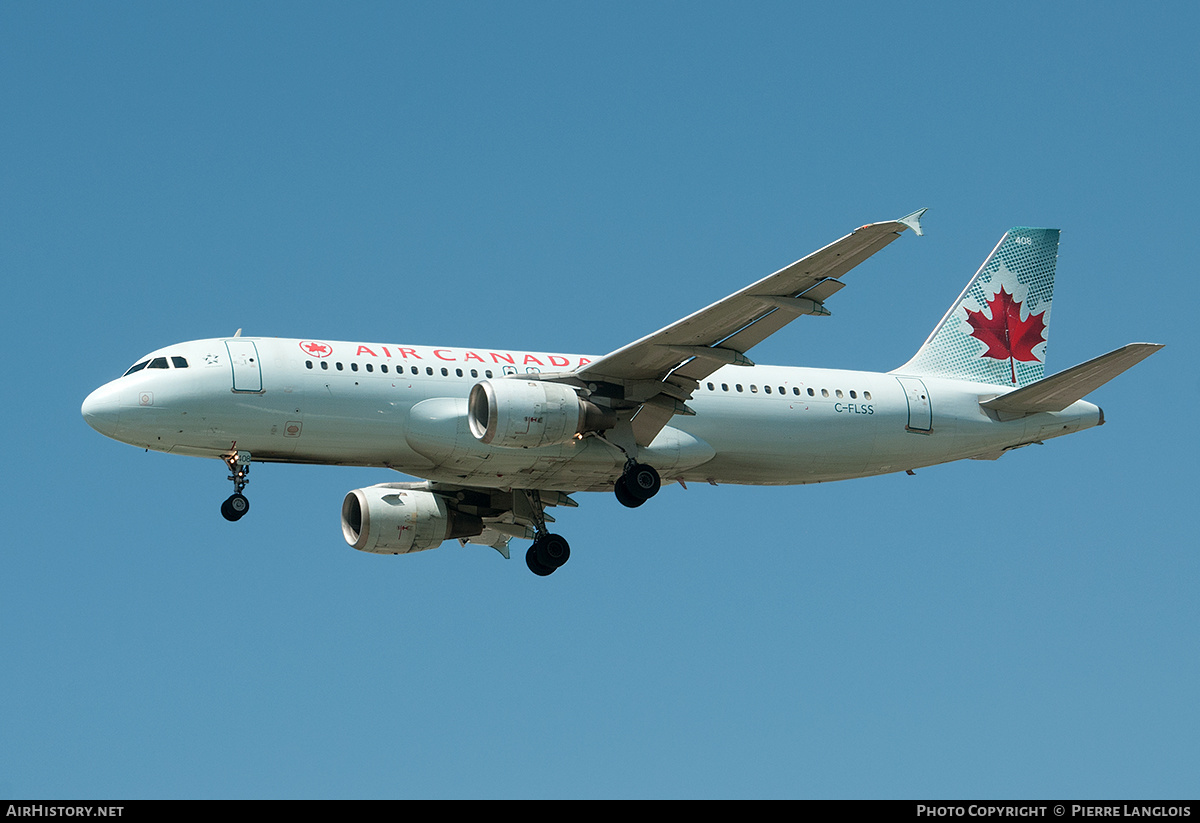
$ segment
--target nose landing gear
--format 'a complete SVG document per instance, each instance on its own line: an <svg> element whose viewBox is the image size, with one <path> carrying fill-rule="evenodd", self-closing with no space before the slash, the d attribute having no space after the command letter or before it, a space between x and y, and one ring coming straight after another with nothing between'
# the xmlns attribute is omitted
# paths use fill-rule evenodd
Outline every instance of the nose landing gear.
<svg viewBox="0 0 1200 823"><path fill-rule="evenodd" d="M248 499L241 493L249 481L247 477L250 466L251 455L247 452L235 451L229 455L224 456L224 460L229 468L230 474L228 479L234 483L235 493L221 504L221 513L228 521L235 522L245 515L249 510L250 505Z"/></svg>

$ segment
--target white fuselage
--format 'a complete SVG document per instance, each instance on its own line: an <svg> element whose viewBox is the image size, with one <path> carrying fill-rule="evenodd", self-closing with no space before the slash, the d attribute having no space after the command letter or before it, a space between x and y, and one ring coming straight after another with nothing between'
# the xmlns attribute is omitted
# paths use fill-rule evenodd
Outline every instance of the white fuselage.
<svg viewBox="0 0 1200 823"><path fill-rule="evenodd" d="M259 338L230 338L187 342L163 348L146 359L166 358L167 367L143 368L104 385L89 396L82 409L89 423L110 438L160 451L208 457L248 451L256 461L378 466L433 480L483 488L557 489L565 492L610 489L626 457L602 437L586 436L555 446L521 450L484 445L471 434L466 419L468 393L481 380L533 372L569 372L595 359L584 356L451 347L441 348ZM901 471L971 457L996 457L1005 450L1103 423L1099 407L1081 400L1063 410L1004 420L979 405L1011 387L881 373L773 366L726 366L705 379L687 404L696 414L677 416L637 458L656 467L664 480L770 485L813 483Z"/></svg>

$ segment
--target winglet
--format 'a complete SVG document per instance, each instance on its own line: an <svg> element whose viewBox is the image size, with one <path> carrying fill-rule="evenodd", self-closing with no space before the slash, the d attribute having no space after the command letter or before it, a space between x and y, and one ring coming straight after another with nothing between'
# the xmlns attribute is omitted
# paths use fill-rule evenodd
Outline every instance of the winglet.
<svg viewBox="0 0 1200 823"><path fill-rule="evenodd" d="M910 228L919 236L923 236L923 231L919 220L928 209L923 208L895 221L904 225Z"/></svg>

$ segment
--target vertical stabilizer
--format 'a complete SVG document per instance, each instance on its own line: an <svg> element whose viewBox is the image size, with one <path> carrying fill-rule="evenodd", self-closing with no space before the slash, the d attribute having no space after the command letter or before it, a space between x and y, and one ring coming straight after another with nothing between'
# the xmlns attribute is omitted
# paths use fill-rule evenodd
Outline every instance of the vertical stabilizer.
<svg viewBox="0 0 1200 823"><path fill-rule="evenodd" d="M1043 378L1059 238L1057 229L1015 228L1008 231L913 358L894 373L944 377L1018 387L1027 385Z"/></svg>

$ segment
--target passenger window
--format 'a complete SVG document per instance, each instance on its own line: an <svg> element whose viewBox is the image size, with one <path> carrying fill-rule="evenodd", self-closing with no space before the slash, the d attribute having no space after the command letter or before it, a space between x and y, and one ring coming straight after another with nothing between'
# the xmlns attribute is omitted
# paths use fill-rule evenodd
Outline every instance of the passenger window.
<svg viewBox="0 0 1200 823"><path fill-rule="evenodd" d="M368 362L365 366L366 371L370 373L371 372L373 372L373 365L369 363Z"/></svg>
<svg viewBox="0 0 1200 823"><path fill-rule="evenodd" d="M428 376L433 376L434 372L432 367L426 367L426 372Z"/></svg>
<svg viewBox="0 0 1200 823"><path fill-rule="evenodd" d="M461 368L457 368L459 369L456 369L456 376L460 378L464 376L463 370Z"/></svg>
<svg viewBox="0 0 1200 823"><path fill-rule="evenodd" d="M475 369L471 369L470 373L472 378L477 378L478 376L478 371Z"/></svg>
<svg viewBox="0 0 1200 823"><path fill-rule="evenodd" d="M750 389L752 393L756 393L758 392L758 388L755 384L751 384Z"/></svg>
<svg viewBox="0 0 1200 823"><path fill-rule="evenodd" d="M849 397L852 399L856 399L857 395L856 396L856 391L852 390L849 393Z"/></svg>
<svg viewBox="0 0 1200 823"><path fill-rule="evenodd" d="M327 370L328 368L328 361L322 360L320 363L320 365L323 370Z"/></svg>
<svg viewBox="0 0 1200 823"><path fill-rule="evenodd" d="M354 363L351 363L351 370L355 372L359 371L358 370L358 365L356 362L352 362Z"/></svg>
<svg viewBox="0 0 1200 823"><path fill-rule="evenodd" d="M149 362L148 368L157 369L165 369L169 368L166 357L158 357Z"/></svg>
<svg viewBox="0 0 1200 823"><path fill-rule="evenodd" d="M740 384L735 384L735 388L737 392L742 392L744 387Z"/></svg>
<svg viewBox="0 0 1200 823"><path fill-rule="evenodd" d="M485 370L485 376L489 379L493 377L493 374L491 370Z"/></svg>
<svg viewBox="0 0 1200 823"><path fill-rule="evenodd" d="M337 370L341 371L344 370L343 364L341 362L337 362L335 365Z"/></svg>
<svg viewBox="0 0 1200 823"><path fill-rule="evenodd" d="M710 382L708 383L707 384L707 388L710 392L714 390L714 384Z"/></svg>
<svg viewBox="0 0 1200 823"><path fill-rule="evenodd" d="M413 375L419 375L419 371L418 367L414 366L410 368Z"/></svg>
<svg viewBox="0 0 1200 823"><path fill-rule="evenodd" d="M871 400L871 395L869 391L863 391L863 396L865 400Z"/></svg>
<svg viewBox="0 0 1200 823"><path fill-rule="evenodd" d="M822 397L828 398L829 394L828 390L823 388L821 392Z"/></svg>
<svg viewBox="0 0 1200 823"><path fill-rule="evenodd" d="M306 368L310 370L313 369L313 363L311 360L307 360L306 363Z"/></svg>
<svg viewBox="0 0 1200 823"><path fill-rule="evenodd" d="M382 373L386 374L387 372L388 374L389 369L387 364L381 364L380 368Z"/></svg>
<svg viewBox="0 0 1200 823"><path fill-rule="evenodd" d="M810 388L807 389L807 393L810 397L814 397L815 393L814 389L810 387Z"/></svg>
<svg viewBox="0 0 1200 823"><path fill-rule="evenodd" d="M443 367L442 369L441 367L441 372L442 376L446 377L449 374L448 369Z"/></svg>
<svg viewBox="0 0 1200 823"><path fill-rule="evenodd" d="M793 394L797 396L800 396L801 392L799 387L793 387Z"/></svg>
<svg viewBox="0 0 1200 823"><path fill-rule="evenodd" d="M136 364L128 369L124 376L131 374L145 368L149 362L148 360Z"/></svg>
<svg viewBox="0 0 1200 823"><path fill-rule="evenodd" d="M174 368L188 368L188 364L186 359L182 357L178 356L173 356L170 358L172 364Z"/></svg>
<svg viewBox="0 0 1200 823"><path fill-rule="evenodd" d="M772 388L768 385L767 384L764 388L765 393L770 394L772 393Z"/></svg>
<svg viewBox="0 0 1200 823"><path fill-rule="evenodd" d="M729 389L728 384L722 383L721 386L722 391L726 391L726 393Z"/></svg>

